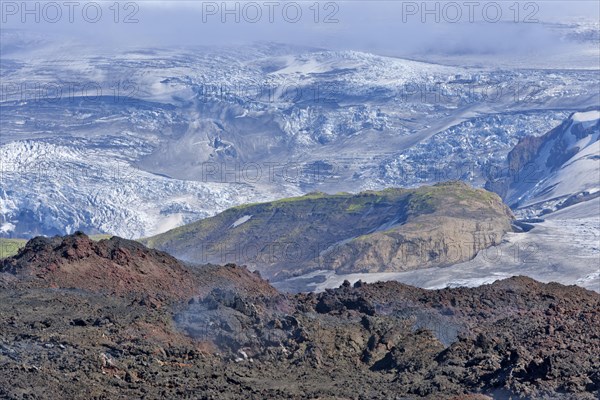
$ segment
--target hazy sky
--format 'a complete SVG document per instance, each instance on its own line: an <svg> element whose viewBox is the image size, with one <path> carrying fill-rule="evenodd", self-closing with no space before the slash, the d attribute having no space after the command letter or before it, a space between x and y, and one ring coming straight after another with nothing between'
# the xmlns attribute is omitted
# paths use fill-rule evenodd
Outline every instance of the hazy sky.
<svg viewBox="0 0 600 400"><path fill-rule="evenodd" d="M241 44L256 41L272 41L337 49L354 49L385 53L407 54L430 52L455 54L521 52L557 45L557 32L539 22L565 22L575 19L585 19L598 22L600 18L600 1L467 1L445 2L427 1L300 1L296 2L264 1L249 2L155 1L118 2L118 13L114 6L115 2L98 2L78 1L67 7L63 1L51 2L28 2L28 10L23 9L23 2L2 0L2 25L4 29L29 29L45 34L58 34L83 40L91 45L120 46L135 46L214 45Z"/></svg>

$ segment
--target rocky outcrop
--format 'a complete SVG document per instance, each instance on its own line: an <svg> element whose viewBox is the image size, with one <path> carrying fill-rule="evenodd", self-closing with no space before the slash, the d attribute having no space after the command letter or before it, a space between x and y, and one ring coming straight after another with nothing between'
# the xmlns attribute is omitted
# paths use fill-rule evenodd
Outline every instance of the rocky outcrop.
<svg viewBox="0 0 600 400"><path fill-rule="evenodd" d="M343 284L318 294L281 295L258 275L238 265L189 267L165 253L145 248L141 244L117 238L95 242L80 233L71 236L33 239L14 257L3 260L0 269L0 392L2 398L88 399L93 398L273 398L326 398L387 399L392 397L439 399L487 398L596 399L600 391L600 366L596 357L600 352L600 295L582 288L551 283L546 285L524 277L516 277L475 288L424 290L396 282Z"/></svg>
<svg viewBox="0 0 600 400"><path fill-rule="evenodd" d="M540 283L520 276L476 288L458 288L429 291L394 282L369 284L345 282L341 287L318 294L264 295L268 284L257 279L242 268L229 265L228 271L249 284L244 290L217 288L186 302L171 303L161 307L149 307L126 296L114 296L96 291L28 288L11 283L0 292L0 398L88 399L93 398L145 398L274 399L309 398L356 399L422 398L429 399L596 399L600 391L600 367L596 359L600 349L600 295L579 287ZM218 266L210 273L218 275Z"/></svg>
<svg viewBox="0 0 600 400"><path fill-rule="evenodd" d="M472 258L481 250L500 243L502 236L511 228L508 223L494 225L497 221L490 224L488 230L481 230L481 223L469 220L440 217L433 220L424 220L418 223L404 226L402 230L374 234L364 238L357 239L343 245L327 258L333 268L342 273L363 272L395 272L433 266L446 266L466 261Z"/></svg>
<svg viewBox="0 0 600 400"><path fill-rule="evenodd" d="M31 240L15 256L0 260L0 285L37 288L72 288L124 296L136 296L149 305L158 306L162 301L185 300L205 296L214 289L233 290L249 295L275 295L277 291L257 275L240 266L231 264L223 266L207 265L200 268L193 268L185 265L178 260L166 253L148 248L137 242L115 237L98 241L94 241L80 231L74 234L62 237L37 237Z"/></svg>
<svg viewBox="0 0 600 400"><path fill-rule="evenodd" d="M142 241L149 246L169 252L179 258L196 263L219 263L234 262L248 265L274 281L320 269L333 269L345 272L380 271L399 271L426 267L447 265L471 259L479 250L500 242L504 233L511 230L512 214L498 196L460 182L450 182L416 189L391 189L353 194L342 193L333 195L314 193L301 197L260 204L254 204L232 208L220 214Z"/></svg>
<svg viewBox="0 0 600 400"><path fill-rule="evenodd" d="M26 245L16 256L2 260L0 266L0 272L16 275L20 278L19 284L32 287L74 288L120 295L134 293L167 299L182 299L190 297L196 293L198 284L192 273L177 260L164 252L148 249L139 243L115 237L95 242L81 232L63 237L56 236L51 238L37 237L29 241Z"/></svg>

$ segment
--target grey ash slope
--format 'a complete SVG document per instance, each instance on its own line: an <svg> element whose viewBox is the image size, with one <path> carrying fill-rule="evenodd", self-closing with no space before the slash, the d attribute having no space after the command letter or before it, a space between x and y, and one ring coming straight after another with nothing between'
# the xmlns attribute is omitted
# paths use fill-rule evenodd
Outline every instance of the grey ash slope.
<svg viewBox="0 0 600 400"><path fill-rule="evenodd" d="M166 251L179 258L198 263L238 262L257 269L268 278L279 280L321 269L334 269L339 273L398 271L434 266L442 266L472 259L479 250L500 242L504 233L511 230L512 214L497 195L481 189L475 189L462 182L451 182L413 189L388 189L381 191L368 191L357 194L335 194L313 193L300 197L231 208L215 216L142 240L148 246Z"/></svg>

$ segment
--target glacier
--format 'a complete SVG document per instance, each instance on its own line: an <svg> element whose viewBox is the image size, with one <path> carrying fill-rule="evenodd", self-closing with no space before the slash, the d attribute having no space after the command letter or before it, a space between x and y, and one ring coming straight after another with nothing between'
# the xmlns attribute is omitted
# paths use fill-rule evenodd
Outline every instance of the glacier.
<svg viewBox="0 0 600 400"><path fill-rule="evenodd" d="M481 187L503 163L509 151L525 136L540 136L566 119L569 115L600 103L600 70L577 60L571 65L553 69L532 61L534 67L509 65L461 65L432 56L430 60L403 59L350 50L337 50L273 43L218 47L91 49L73 39L64 45L45 37L30 38L23 32L2 30L2 91L0 95L0 237L64 234L79 230L136 238L156 234L240 204L303 194L311 191L350 192L394 186L414 186L457 178ZM580 25L562 28L569 40L594 42Z"/></svg>

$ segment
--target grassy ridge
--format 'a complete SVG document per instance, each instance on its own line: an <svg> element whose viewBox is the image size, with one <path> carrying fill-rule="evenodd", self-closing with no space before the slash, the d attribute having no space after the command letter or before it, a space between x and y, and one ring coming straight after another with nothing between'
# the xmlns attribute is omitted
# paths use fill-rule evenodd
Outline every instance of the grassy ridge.
<svg viewBox="0 0 600 400"><path fill-rule="evenodd" d="M402 243L409 242L415 247L420 246L433 255L449 253L451 235L461 240L478 242L465 251L464 259L471 257L474 251L493 242L493 235L500 236L510 227L511 214L498 196L481 189L475 189L462 182L449 182L415 189L392 188L379 191L367 191L356 194L344 193L329 194L318 192L269 202L249 204L231 208L221 213L140 241L150 247L166 251L179 258L196 263L212 263L221 264L232 262L249 265L258 269L269 277L300 274L312 269L361 265L360 270L397 270L416 267L420 260L399 261ZM332 254L332 248L344 250L338 252L324 260L323 254ZM424 265L446 262L426 259ZM480 232L485 225L487 232Z"/></svg>

